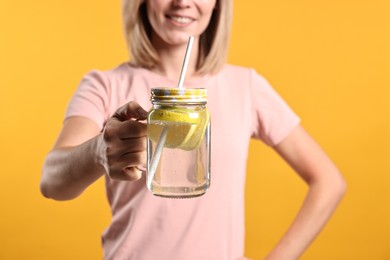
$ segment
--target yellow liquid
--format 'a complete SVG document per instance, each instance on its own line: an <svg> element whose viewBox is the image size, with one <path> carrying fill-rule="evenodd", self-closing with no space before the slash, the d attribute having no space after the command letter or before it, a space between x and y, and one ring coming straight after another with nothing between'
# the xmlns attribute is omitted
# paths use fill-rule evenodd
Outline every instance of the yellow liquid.
<svg viewBox="0 0 390 260"><path fill-rule="evenodd" d="M189 123L162 121L157 120L149 122L148 127L148 174L147 187L154 194L158 196L176 198L187 198L199 196L205 193L210 184L209 154L210 148L210 129L209 124L200 131L198 125ZM167 130L165 143L160 157L155 172L150 172L152 160L155 153L157 144L165 127Z"/></svg>

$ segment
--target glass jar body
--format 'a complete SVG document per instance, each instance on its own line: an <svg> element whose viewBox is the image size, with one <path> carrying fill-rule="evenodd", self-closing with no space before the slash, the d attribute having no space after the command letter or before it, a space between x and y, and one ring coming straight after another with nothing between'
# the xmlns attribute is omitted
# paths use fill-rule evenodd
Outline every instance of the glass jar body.
<svg viewBox="0 0 390 260"><path fill-rule="evenodd" d="M174 102L161 99L152 101L153 107L148 115L147 162L147 187L154 195L163 197L174 198L188 198L200 196L206 192L210 185L210 150L211 146L210 133L211 129L210 122L210 117L204 101L184 100Z"/></svg>

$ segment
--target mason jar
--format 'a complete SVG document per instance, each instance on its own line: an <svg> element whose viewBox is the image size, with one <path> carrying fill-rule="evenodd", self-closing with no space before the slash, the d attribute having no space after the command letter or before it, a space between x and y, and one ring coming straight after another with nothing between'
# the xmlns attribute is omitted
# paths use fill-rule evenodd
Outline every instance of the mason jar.
<svg viewBox="0 0 390 260"><path fill-rule="evenodd" d="M210 186L210 148L211 143L210 136L210 115L206 108L207 98L207 90L202 88L189 89L183 88L153 88L151 92L152 109L148 112L147 127L147 170L146 183L147 187L154 195L169 198L188 198L200 196L204 194Z"/></svg>

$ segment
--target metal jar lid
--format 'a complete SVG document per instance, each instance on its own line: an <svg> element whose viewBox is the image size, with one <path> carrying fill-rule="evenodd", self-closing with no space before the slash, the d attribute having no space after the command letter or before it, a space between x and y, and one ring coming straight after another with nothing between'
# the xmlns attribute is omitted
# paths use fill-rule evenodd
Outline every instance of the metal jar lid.
<svg viewBox="0 0 390 260"><path fill-rule="evenodd" d="M151 102L153 103L157 102L170 103L207 103L207 89L203 88L190 88L192 89L184 88L153 88L151 91Z"/></svg>

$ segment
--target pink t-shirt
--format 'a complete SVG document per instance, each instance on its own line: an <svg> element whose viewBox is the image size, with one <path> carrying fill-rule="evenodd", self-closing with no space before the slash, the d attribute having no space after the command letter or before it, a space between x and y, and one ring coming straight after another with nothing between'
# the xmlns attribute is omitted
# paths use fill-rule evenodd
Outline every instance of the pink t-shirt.
<svg viewBox="0 0 390 260"><path fill-rule="evenodd" d="M244 193L248 148L251 137L260 139L270 146L276 145L292 131L299 123L299 118L272 88L267 81L252 69L227 65L218 74L205 76L197 80L184 82L187 88L201 87L207 88L208 94L207 107L210 113L212 125L211 138L211 186L205 195L197 198L177 200L155 197L147 190L144 177L137 182L116 181L106 177L106 192L112 212L112 220L110 225L105 231L102 238L105 259L150 260L154 259L185 260L233 260L243 256L244 250ZM133 67L127 62L109 71L92 71L83 78L69 105L66 116L84 116L94 121L103 129L105 123L117 108L130 101L136 101L147 110L151 107L150 92L152 87L174 87L177 83L145 69Z"/></svg>

